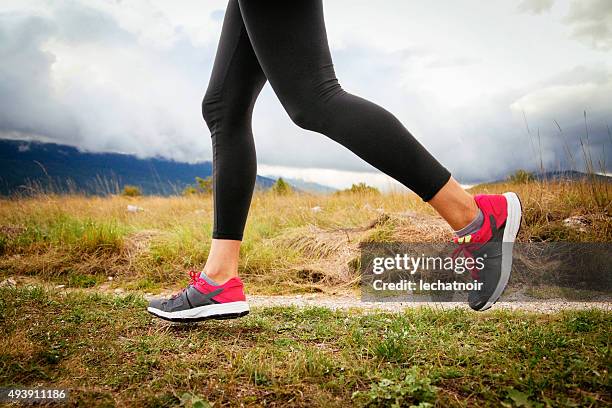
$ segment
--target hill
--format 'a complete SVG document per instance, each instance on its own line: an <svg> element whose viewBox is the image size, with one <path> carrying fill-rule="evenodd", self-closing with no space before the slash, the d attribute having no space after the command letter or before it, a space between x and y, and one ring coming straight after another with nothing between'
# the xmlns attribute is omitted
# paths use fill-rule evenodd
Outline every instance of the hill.
<svg viewBox="0 0 612 408"><path fill-rule="evenodd" d="M295 188L300 191L304 191L320 193L332 193L338 190L335 188L319 184L318 183L305 181L301 179L287 178L282 178Z"/></svg>
<svg viewBox="0 0 612 408"><path fill-rule="evenodd" d="M144 194L170 195L182 191L188 184L193 184L196 176L206 178L212 174L212 163L207 161L193 164L158 158L141 159L132 155L116 153L93 153L80 151L74 147L59 144L10 140L0 140L0 194L5 195L25 190L24 185L39 183L45 186L52 185L55 191L79 191L91 194L117 193L126 185L135 185L140 187ZM267 177L257 176L257 186L264 189L269 188L275 180Z"/></svg>
<svg viewBox="0 0 612 408"><path fill-rule="evenodd" d="M609 175L595 174L590 175L579 171L571 170L564 170L562 171L552 171L540 173L534 173L534 177L538 180L545 181L555 181L562 180L581 181L581 180L594 178L594 180L612 182L612 177L608 176Z"/></svg>
<svg viewBox="0 0 612 408"><path fill-rule="evenodd" d="M510 181L519 181L521 180L516 180L517 174L520 173L519 178L524 178L528 177L532 180L549 182L564 181L568 181L583 182L587 181L608 182L612 182L612 177L604 174L591 174L573 170L563 170L539 172L528 172L520 170L505 178L489 182L485 182L476 184L474 185L482 185L506 183Z"/></svg>

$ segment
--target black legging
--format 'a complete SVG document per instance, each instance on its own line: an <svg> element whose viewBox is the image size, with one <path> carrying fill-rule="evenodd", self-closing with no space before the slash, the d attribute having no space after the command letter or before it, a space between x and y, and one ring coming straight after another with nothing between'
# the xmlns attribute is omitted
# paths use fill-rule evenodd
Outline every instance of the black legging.
<svg viewBox="0 0 612 408"><path fill-rule="evenodd" d="M256 155L251 126L253 106L267 79L283 106L293 121L300 127L321 133L341 144L375 167L402 183L428 202L450 178L450 174L409 132L391 113L368 101L344 91L336 78L328 45L321 0L229 0L211 78L202 106L203 115L211 132L213 148L214 239L241 240L246 221L256 177Z"/></svg>

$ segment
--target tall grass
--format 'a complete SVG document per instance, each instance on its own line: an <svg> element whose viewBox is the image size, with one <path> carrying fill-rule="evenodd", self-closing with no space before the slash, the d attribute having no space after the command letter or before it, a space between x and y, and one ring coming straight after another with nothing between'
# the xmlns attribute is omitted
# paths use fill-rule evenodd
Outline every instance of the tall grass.
<svg viewBox="0 0 612 408"><path fill-rule="evenodd" d="M35 197L0 199L0 275L35 275L61 282L74 274L99 276L99 280L112 276L116 285L132 282L138 287L165 287L185 281L185 270L202 268L208 255L212 225L212 198L209 194L180 197L125 197L116 195L105 197L89 197L74 195L41 194ZM350 288L356 277L355 263L359 256L359 242L383 241L444 242L451 239L451 230L430 208L413 194L396 192L387 194L365 192L324 195L296 193L283 195L258 190L254 196L241 251L240 272L250 286L251 293L311 292L331 288ZM591 179L575 181L535 181L478 185L472 189L472 193L498 193L513 189L520 195L525 211L525 220L518 241L554 241L558 240L612 242L612 222L609 213L609 189L603 186L593 190ZM569 217L579 217L586 227L582 232L563 222ZM127 205L141 207L144 211L128 212ZM603 199L592 191L608 195Z"/></svg>
<svg viewBox="0 0 612 408"><path fill-rule="evenodd" d="M553 122L563 143L564 151L570 167L566 170L583 172L589 183L580 183L579 185L582 189L581 193L584 197L589 196L602 208L607 212L610 208L610 191L612 183L607 179L600 177L601 174L607 174L607 164L605 161L606 155L605 153L606 143L601 143L601 158L595 159L593 153L593 147L590 139L589 124L587 116L587 110L583 111L584 134L576 134L581 154L579 159L572 151L571 145L559 123L555 119ZM534 167L539 169L540 178L547 182L545 175L549 169L545 168L543 157L543 150L541 142L540 129L537 129L537 134L538 150L535 149L535 142L525 112L523 112L523 116L527 133L532 151L534 155ZM612 132L608 124L607 131L610 143L610 148L612 148ZM540 184L542 193L547 189L546 183Z"/></svg>

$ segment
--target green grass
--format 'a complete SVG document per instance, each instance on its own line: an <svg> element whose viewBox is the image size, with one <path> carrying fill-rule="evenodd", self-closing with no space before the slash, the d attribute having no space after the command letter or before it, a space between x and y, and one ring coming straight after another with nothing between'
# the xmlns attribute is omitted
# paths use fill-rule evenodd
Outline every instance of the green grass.
<svg viewBox="0 0 612 408"><path fill-rule="evenodd" d="M30 225L25 226L22 233L13 241L16 250L27 248L31 250L44 249L50 246L64 246L77 253L120 252L123 245L123 239L127 232L125 227L113 220L109 221L98 221L87 218L77 218L69 216L65 213L59 213L53 218L41 220L30 220Z"/></svg>
<svg viewBox="0 0 612 408"><path fill-rule="evenodd" d="M424 308L395 313L334 312L323 308L256 308L249 316L238 320L176 326L155 320L144 311L145 301L137 295L116 296L79 292L49 292L34 286L16 289L0 288L0 385L59 386L71 388L71 405L93 406L126 405L149 406L201 406L248 405L309 406L403 406L432 404L438 406L605 406L612 403L610 376L610 312L595 310L540 314L500 311L479 314L462 310L435 310Z"/></svg>

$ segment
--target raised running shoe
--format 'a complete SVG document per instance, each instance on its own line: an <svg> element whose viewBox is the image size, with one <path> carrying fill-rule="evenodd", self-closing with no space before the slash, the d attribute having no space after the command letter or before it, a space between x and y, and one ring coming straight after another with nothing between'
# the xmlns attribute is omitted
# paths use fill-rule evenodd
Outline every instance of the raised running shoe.
<svg viewBox="0 0 612 408"><path fill-rule="evenodd" d="M453 238L459 246L453 255L457 256L462 253L466 257L481 258L483 267L479 269L475 268L470 271L475 283L481 283L480 288L469 292L468 301L470 308L479 311L483 311L491 307L499 298L508 284L512 268L513 246L520 227L522 216L521 204L517 195L511 191L500 195L478 195L474 197L477 205L483 213L484 219L482 227L475 233Z"/></svg>
<svg viewBox="0 0 612 408"><path fill-rule="evenodd" d="M162 319L174 322L192 322L210 319L230 319L244 316L249 313L249 307L243 289L243 284L239 278L235 277L221 285L212 285L200 277L200 272L190 271L191 280L187 287L169 298L154 299L150 301L147 310L151 314Z"/></svg>

